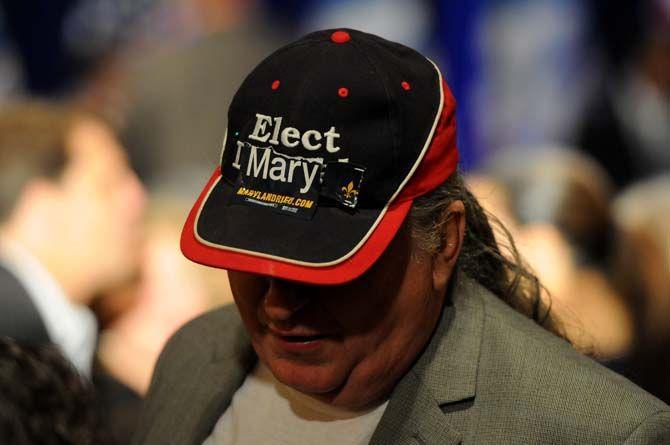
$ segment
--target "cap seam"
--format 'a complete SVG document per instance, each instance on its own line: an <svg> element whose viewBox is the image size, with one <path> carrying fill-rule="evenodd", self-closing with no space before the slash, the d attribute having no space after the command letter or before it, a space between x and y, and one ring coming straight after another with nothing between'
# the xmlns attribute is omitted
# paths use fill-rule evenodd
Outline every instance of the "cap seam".
<svg viewBox="0 0 670 445"><path fill-rule="evenodd" d="M273 59L280 55L281 55L290 50L298 47L315 43L314 41L296 41L275 51L266 56L244 79L240 84L237 91L239 92L252 74L262 66L264 66L269 60L271 58ZM232 110L239 108L236 103L237 93L236 93L231 101L228 112L228 122Z"/></svg>
<svg viewBox="0 0 670 445"><path fill-rule="evenodd" d="M394 130L392 123L393 117L390 110L392 106L396 113L395 107L398 105L393 103L390 96L388 86L378 67L372 60L360 47L356 41L352 38L351 42L356 50L364 57L373 69L380 80L386 97L387 103L389 104L388 119L387 124L389 132L393 141L393 161L396 166L398 163L399 140Z"/></svg>
<svg viewBox="0 0 670 445"><path fill-rule="evenodd" d="M299 88L298 94L295 98L295 105L292 109L290 115L290 122L295 122L297 121L296 117L300 115L304 106L309 88L313 80L314 74L314 69L310 70L306 70L304 75L302 84L302 88Z"/></svg>
<svg viewBox="0 0 670 445"><path fill-rule="evenodd" d="M305 76L306 80L300 92L300 97L297 102L304 107L304 106L309 98L308 91L309 93L309 87L312 83L316 77L315 72L317 70L311 69ZM320 59L320 63L325 58L325 54L332 50L327 45L323 51L318 51ZM295 107L294 113L299 114L297 110L298 107ZM325 40L319 41L316 43L328 42ZM313 102L309 99L310 104Z"/></svg>

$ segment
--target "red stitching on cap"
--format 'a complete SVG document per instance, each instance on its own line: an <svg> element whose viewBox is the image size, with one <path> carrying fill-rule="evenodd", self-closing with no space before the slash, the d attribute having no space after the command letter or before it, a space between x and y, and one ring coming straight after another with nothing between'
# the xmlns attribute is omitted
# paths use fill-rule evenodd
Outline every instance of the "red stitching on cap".
<svg viewBox="0 0 670 445"><path fill-rule="evenodd" d="M348 42L351 38L349 33L345 31L340 30L333 32L331 35L331 40L335 43L339 43L339 44Z"/></svg>
<svg viewBox="0 0 670 445"><path fill-rule="evenodd" d="M280 85L280 81L278 80L274 80L271 86L272 90L276 90L278 89Z"/></svg>
<svg viewBox="0 0 670 445"><path fill-rule="evenodd" d="M338 95L343 98L345 98L348 96L349 92L348 88L344 87L342 87L338 89Z"/></svg>
<svg viewBox="0 0 670 445"><path fill-rule="evenodd" d="M407 91L408 90L412 89L411 88L410 84L406 81L402 81L401 84L402 88Z"/></svg>

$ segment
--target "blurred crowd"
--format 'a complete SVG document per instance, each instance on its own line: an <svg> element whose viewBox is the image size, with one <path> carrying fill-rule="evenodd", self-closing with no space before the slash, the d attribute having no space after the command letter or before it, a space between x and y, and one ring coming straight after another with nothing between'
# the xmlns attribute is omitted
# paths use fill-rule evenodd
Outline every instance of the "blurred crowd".
<svg viewBox="0 0 670 445"><path fill-rule="evenodd" d="M0 438L13 438L7 443L129 443L160 349L171 334L189 319L232 298L225 271L193 266L178 251L181 226L206 176L217 166L229 102L246 73L278 46L312 30L335 27L359 28L422 50L440 65L458 101L459 147L470 186L485 208L508 228L526 262L536 271L573 345L670 404L670 61L670 0L508 0L494 1L306 0L1 0L0 5L0 338L0 359ZM63 413L61 417L45 415L47 409Z"/></svg>

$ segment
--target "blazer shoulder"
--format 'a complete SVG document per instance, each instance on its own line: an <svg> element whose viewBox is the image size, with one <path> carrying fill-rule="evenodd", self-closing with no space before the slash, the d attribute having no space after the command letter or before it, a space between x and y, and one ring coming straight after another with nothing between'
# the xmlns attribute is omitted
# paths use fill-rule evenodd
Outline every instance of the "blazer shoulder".
<svg viewBox="0 0 670 445"><path fill-rule="evenodd" d="M198 337L202 340L203 335L214 340L214 337L224 334L228 330L237 328L241 324L241 320L234 304L227 304L204 313L188 321L179 329L173 335L170 340L177 339Z"/></svg>
<svg viewBox="0 0 670 445"><path fill-rule="evenodd" d="M641 423L626 440L625 444L629 445L636 444L670 444L670 410L663 410L651 416Z"/></svg>
<svg viewBox="0 0 670 445"><path fill-rule="evenodd" d="M537 419L537 425L561 426L560 430L568 434L562 439L594 443L621 443L641 425L655 414L670 409L664 403L626 379L580 353L565 340L547 331L491 294L480 293L477 297L486 313L482 340L478 387L489 387L485 392L495 391L495 401L492 405L499 414L509 409L508 416L518 410L527 411L529 418ZM503 420L504 415L497 420L513 424L512 419ZM597 423L587 419L599 419Z"/></svg>
<svg viewBox="0 0 670 445"><path fill-rule="evenodd" d="M234 304L230 304L211 310L189 321L174 333L167 342L161 355L182 355L186 353L192 358L196 355L217 358L234 355L238 352L237 347L239 343L236 339L240 339L246 345L246 333L243 328L242 321Z"/></svg>

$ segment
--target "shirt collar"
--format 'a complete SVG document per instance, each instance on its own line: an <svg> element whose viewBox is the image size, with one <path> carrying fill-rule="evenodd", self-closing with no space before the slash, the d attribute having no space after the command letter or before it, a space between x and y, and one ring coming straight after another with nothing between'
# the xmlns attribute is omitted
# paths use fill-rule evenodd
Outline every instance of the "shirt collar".
<svg viewBox="0 0 670 445"><path fill-rule="evenodd" d="M63 353L83 375L90 376L96 341L97 327L97 322L93 312L84 305L76 304L69 300L61 287L41 263L26 248L16 241L4 238L0 239L0 261L7 269L11 271L24 287L40 315L53 342L58 345Z"/></svg>

